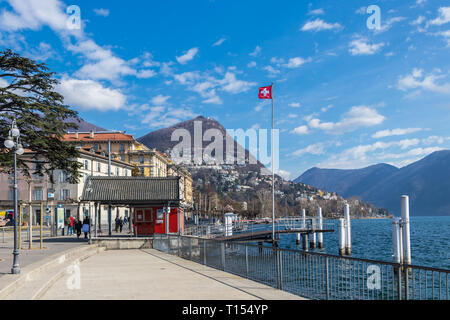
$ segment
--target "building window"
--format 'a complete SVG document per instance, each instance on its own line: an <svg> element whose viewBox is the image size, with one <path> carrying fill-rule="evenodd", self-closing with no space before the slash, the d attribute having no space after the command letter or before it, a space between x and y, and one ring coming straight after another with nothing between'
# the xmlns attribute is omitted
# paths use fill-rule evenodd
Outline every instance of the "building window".
<svg viewBox="0 0 450 320"><path fill-rule="evenodd" d="M125 155L123 154L122 153L120 157L121 161L125 161Z"/></svg>
<svg viewBox="0 0 450 320"><path fill-rule="evenodd" d="M89 164L88 160L84 160L84 168L85 170L89 170Z"/></svg>
<svg viewBox="0 0 450 320"><path fill-rule="evenodd" d="M14 189L12 188L11 187L8 191L8 200L12 201L13 199L14 201ZM20 199L20 196L19 189L17 189L17 199Z"/></svg>
<svg viewBox="0 0 450 320"><path fill-rule="evenodd" d="M139 157L139 163L142 164L144 163L144 157L145 156L141 155Z"/></svg>
<svg viewBox="0 0 450 320"><path fill-rule="evenodd" d="M101 172L101 163L99 162L97 162L97 171L100 172Z"/></svg>
<svg viewBox="0 0 450 320"><path fill-rule="evenodd" d="M41 188L35 188L33 191L33 200L36 201L42 201L43 199L43 189Z"/></svg>
<svg viewBox="0 0 450 320"><path fill-rule="evenodd" d="M144 168L140 168L141 175L145 176L143 175L145 175L145 169Z"/></svg>
<svg viewBox="0 0 450 320"><path fill-rule="evenodd" d="M124 175L127 176L128 176L128 170L126 169L124 169Z"/></svg>
<svg viewBox="0 0 450 320"><path fill-rule="evenodd" d="M64 183L68 181L68 175L63 171L61 171L59 177L59 181L60 183Z"/></svg>
<svg viewBox="0 0 450 320"><path fill-rule="evenodd" d="M125 151L125 145L124 144L120 144L120 153L124 153Z"/></svg>
<svg viewBox="0 0 450 320"><path fill-rule="evenodd" d="M94 151L96 151L96 153L99 149L99 145L98 144L94 144Z"/></svg>
<svg viewBox="0 0 450 320"><path fill-rule="evenodd" d="M116 167L116 175L119 176L120 174L120 168L118 167Z"/></svg>
<svg viewBox="0 0 450 320"><path fill-rule="evenodd" d="M70 189L61 189L60 192L60 200L62 201L70 199Z"/></svg>

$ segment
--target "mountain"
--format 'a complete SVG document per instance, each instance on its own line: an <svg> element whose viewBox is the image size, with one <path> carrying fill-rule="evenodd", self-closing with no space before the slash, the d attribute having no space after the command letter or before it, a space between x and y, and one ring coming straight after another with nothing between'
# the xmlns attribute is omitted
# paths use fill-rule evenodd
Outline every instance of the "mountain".
<svg viewBox="0 0 450 320"><path fill-rule="evenodd" d="M78 126L77 132L90 132L91 130L95 132L106 131L108 131L106 129L102 128L90 123L85 121L81 119L78 121L73 118L69 118L64 121L66 122L75 122ZM74 131L72 128L70 131Z"/></svg>
<svg viewBox="0 0 450 320"><path fill-rule="evenodd" d="M293 181L310 184L319 188L324 188L328 191L334 191L346 197L355 196L359 197L364 201L371 202L374 206L386 208L397 215L400 215L400 195L408 195L410 199L410 209L411 215L450 215L450 150L444 150L435 152L418 161L399 169L385 164L381 164L361 169L353 170L322 169L312 168Z"/></svg>
<svg viewBox="0 0 450 320"><path fill-rule="evenodd" d="M400 169L387 164L379 164L360 169L343 170L337 169L322 169L315 167L308 170L295 180L296 183L301 182L324 190L336 192L344 197L360 196L361 190L365 190L371 187L375 183L384 177L389 176Z"/></svg>
<svg viewBox="0 0 450 320"><path fill-rule="evenodd" d="M221 133L223 138L223 160L225 161L227 152L226 147L227 140L234 141L234 139L228 135L225 128L218 122L210 118L206 118L202 116L197 117L177 124L167 128L163 128L149 133L137 139L140 142L149 148L154 148L163 152L168 153L173 149L173 147L180 143L181 140L171 141L172 133L178 129L183 129L188 131L191 137L191 146L193 151L194 131L195 131L194 127L196 122L201 122L201 131L203 135L209 130L215 130ZM264 168L264 165L259 162L244 148L240 144L236 143L234 145L234 156L236 156L240 153L245 154L245 159L252 159L252 163L248 163L244 166L236 168L240 171L244 170L257 171ZM203 137L199 137L202 139L202 152L209 145L213 142L211 141L203 141Z"/></svg>

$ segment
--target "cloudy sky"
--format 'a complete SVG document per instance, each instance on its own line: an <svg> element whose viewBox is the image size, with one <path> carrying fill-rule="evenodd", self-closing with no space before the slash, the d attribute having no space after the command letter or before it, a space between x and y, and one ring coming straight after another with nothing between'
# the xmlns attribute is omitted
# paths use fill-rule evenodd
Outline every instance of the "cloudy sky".
<svg viewBox="0 0 450 320"><path fill-rule="evenodd" d="M70 105L86 120L104 128L124 130L139 137L153 130L201 115L216 119L229 129L271 129L271 101L258 100L258 87L274 83L276 129L280 129L280 173L293 179L309 168L315 166L327 168L358 168L383 161L401 167L419 159L434 151L450 147L450 7L446 1L423 0L397 1L285 1L230 1L220 0L172 1L112 1L4 0L0 2L0 48L9 48L48 65L60 80L58 88ZM371 18L373 11L367 12L370 4L380 7L380 24ZM79 6L81 21L77 29L76 13L69 5Z"/></svg>

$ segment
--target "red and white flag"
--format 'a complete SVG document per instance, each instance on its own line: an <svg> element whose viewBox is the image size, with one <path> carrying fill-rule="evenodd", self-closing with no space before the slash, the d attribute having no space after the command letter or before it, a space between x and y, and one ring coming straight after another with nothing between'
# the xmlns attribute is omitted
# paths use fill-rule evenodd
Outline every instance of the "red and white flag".
<svg viewBox="0 0 450 320"><path fill-rule="evenodd" d="M259 90L259 99L272 99L272 86L269 86L265 87L260 87Z"/></svg>

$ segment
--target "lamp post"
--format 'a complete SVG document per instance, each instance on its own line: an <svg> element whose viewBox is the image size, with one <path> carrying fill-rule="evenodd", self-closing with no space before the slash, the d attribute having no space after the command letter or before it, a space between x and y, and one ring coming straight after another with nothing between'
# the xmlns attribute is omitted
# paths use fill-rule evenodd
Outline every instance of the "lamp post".
<svg viewBox="0 0 450 320"><path fill-rule="evenodd" d="M22 146L19 142L20 132L16 124L16 120L14 119L11 125L11 129L9 132L8 138L5 140L4 144L7 149L13 149L14 165L14 184L13 189L14 211L14 240L13 261L13 265L11 270L12 274L20 274L18 243L18 235L17 231L18 227L18 210L17 187L17 155L21 155L25 152Z"/></svg>

